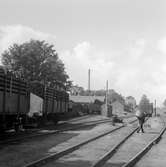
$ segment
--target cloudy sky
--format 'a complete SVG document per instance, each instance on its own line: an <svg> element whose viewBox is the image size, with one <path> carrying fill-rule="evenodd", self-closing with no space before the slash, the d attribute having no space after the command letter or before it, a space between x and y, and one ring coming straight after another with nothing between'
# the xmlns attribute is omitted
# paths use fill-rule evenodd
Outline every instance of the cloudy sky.
<svg viewBox="0 0 166 167"><path fill-rule="evenodd" d="M109 88L115 90L125 96L132 95L139 101L142 94L146 94L151 100L157 99L159 105L166 97L166 0L11 0L0 0L0 54L14 42L21 43L32 38L37 39L45 40L50 43L54 44L59 56L63 61L70 78L74 83L84 87L86 90L88 83L88 68L91 68L91 89L104 89L107 79L109 82Z"/></svg>

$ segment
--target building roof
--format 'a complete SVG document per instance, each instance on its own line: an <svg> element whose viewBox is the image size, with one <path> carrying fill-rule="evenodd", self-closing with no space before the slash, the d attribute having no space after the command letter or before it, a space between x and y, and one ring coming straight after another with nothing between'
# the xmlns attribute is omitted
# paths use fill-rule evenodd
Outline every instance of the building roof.
<svg viewBox="0 0 166 167"><path fill-rule="evenodd" d="M112 102L111 105L118 104L123 105L123 106L125 105L121 102L117 100L116 100Z"/></svg>
<svg viewBox="0 0 166 167"><path fill-rule="evenodd" d="M79 96L70 95L69 98L71 101L78 103L94 103L95 101L96 100L100 100L98 101L104 102L105 96L81 96L77 95Z"/></svg>

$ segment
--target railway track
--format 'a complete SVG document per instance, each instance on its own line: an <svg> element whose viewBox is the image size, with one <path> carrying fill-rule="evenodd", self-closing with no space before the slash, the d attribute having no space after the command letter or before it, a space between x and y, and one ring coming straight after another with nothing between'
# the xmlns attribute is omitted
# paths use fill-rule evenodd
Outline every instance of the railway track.
<svg viewBox="0 0 166 167"><path fill-rule="evenodd" d="M152 139L149 139L149 140L145 146L140 150L141 149L135 149L137 150L136 154L134 150L134 154L129 156L125 156L127 155L127 152L128 151L124 151L125 147L126 147L126 150L127 150L127 147L130 151L129 146L129 140L133 135L137 135L135 133L136 129L131 132L130 134L125 137L116 145L99 159L98 161L94 163L91 167L102 167L100 166L106 167L110 166L127 167L133 167L150 149L154 144L158 143L166 129L166 125L165 122L163 127L157 135L153 135ZM135 148L138 143L135 143ZM134 147L134 146L132 143L133 147ZM130 154L129 151L128 154ZM126 144L126 146L124 145ZM130 147L131 149L131 146Z"/></svg>
<svg viewBox="0 0 166 167"><path fill-rule="evenodd" d="M46 136L54 134L56 134L67 131L72 130L80 129L81 128L85 128L90 126L94 126L100 124L111 122L111 120L107 119L104 119L100 120L83 122L79 124L71 124L69 125L68 123L67 128L65 124L66 123L63 123L59 130L51 130L47 132L41 133L43 132L38 131L34 131L32 134L28 134L27 136L27 134L20 137L13 138L9 139L6 139L0 140L0 145L5 145L19 142L34 138Z"/></svg>
<svg viewBox="0 0 166 167"><path fill-rule="evenodd" d="M94 116L87 116L87 115L79 118L75 118L71 120L67 121L65 121L59 124L55 127L55 126L50 129L49 130L49 126L47 131L47 129L40 129L28 130L24 132L18 133L20 134L13 133L6 135L8 134L2 135L0 137L0 145L5 145L7 144L19 142L19 141L24 140L30 139L36 137L40 137L45 136L62 132L70 130L73 130L86 127L85 128L90 126L104 123L111 122L111 120L107 118L106 119L96 120L85 120L90 118ZM126 119L129 118L134 117L132 116L120 117L121 119L126 118ZM44 134L43 132L44 130Z"/></svg>
<svg viewBox="0 0 166 167"><path fill-rule="evenodd" d="M76 150L80 149L81 147L85 145L101 138L110 134L111 134L116 131L123 128L123 127L127 127L124 125L120 125L122 126L118 126L118 127L111 130L103 133L87 140L75 145L63 150L58 152L59 153L53 153L50 155L44 157L36 161L34 161L24 166L25 167L34 167L41 166L50 162L50 161L54 161L62 157L75 151ZM134 123L136 120L132 121L129 123ZM136 128L135 129L136 131Z"/></svg>
<svg viewBox="0 0 166 167"><path fill-rule="evenodd" d="M165 124L162 130L161 130L158 136L157 136L153 139L139 152L125 164L124 163L123 167L131 167L135 165L146 153L150 150L152 146L156 144L161 140L162 136L166 129L166 125Z"/></svg>
<svg viewBox="0 0 166 167"><path fill-rule="evenodd" d="M61 121L59 122L64 122L65 123L66 122L71 123L83 120L93 117L91 114L91 116L89 115L86 115L78 117L65 121Z"/></svg>
<svg viewBox="0 0 166 167"><path fill-rule="evenodd" d="M35 133L45 129L60 130L57 128L64 128L64 126L68 124L68 125L71 124L72 124L79 121L86 120L87 118L91 118L91 116L85 115L86 116L82 116L75 118L72 119L67 121L60 121L60 123L59 123L55 126L56 125L52 126L54 125L49 126L49 125L44 128L25 129L25 131L22 131L18 133L14 132L7 133L1 134L0 139L0 141L3 141L1 140L13 137L17 137L18 135L27 134L34 133L35 131Z"/></svg>
<svg viewBox="0 0 166 167"><path fill-rule="evenodd" d="M126 134L128 135L123 135L118 143L114 144L114 147L111 147L111 149L101 156L98 160L91 164L87 165L83 164L82 166L101 167L101 166L106 167L110 166L115 167L113 166L120 167L131 167L135 165L148 151L152 146L158 142L161 138L166 129L166 125L164 122L162 128L154 133L140 134L136 133L137 128L130 129L130 133ZM114 134L111 132L116 132L117 128L111 131L103 134L73 147L71 147L62 151L61 152L50 155L39 160L26 165L23 167L30 167L45 166L49 167L56 166L56 167L60 166L72 166L72 167L81 165L69 163L71 162L65 159L71 159L68 157L72 156L76 156L76 152L75 155L74 152L80 149L84 146L91 142L93 143L95 141L110 134ZM135 141L136 138L140 139L144 139L142 143ZM134 148L137 144L141 144L138 148ZM122 129L121 130L122 133L123 131L122 126L117 129ZM133 142L134 140L134 144L133 146Z"/></svg>

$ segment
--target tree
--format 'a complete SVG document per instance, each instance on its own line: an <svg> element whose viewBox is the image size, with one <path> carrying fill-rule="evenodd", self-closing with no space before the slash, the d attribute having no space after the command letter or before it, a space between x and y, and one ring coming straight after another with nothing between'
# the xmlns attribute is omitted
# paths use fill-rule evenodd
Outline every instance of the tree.
<svg viewBox="0 0 166 167"><path fill-rule="evenodd" d="M96 96L105 96L106 94L106 90L102 89L104 90L96 90L95 93Z"/></svg>
<svg viewBox="0 0 166 167"><path fill-rule="evenodd" d="M138 106L141 111L147 113L148 114L151 109L151 105L149 100L146 95L143 95L140 101L139 106Z"/></svg>
<svg viewBox="0 0 166 167"><path fill-rule="evenodd" d="M124 97L120 94L113 90L109 90L108 93L108 102L111 103L115 101L119 101L120 103L125 104L125 102Z"/></svg>
<svg viewBox="0 0 166 167"><path fill-rule="evenodd" d="M2 53L2 61L3 65L4 65L18 77L21 77L30 82L37 81L44 84L54 87L57 83L62 84L69 84L70 86L71 81L68 81L69 76L66 74L64 65L62 61L58 58L58 55L54 49L54 46L49 44L44 41L34 40L29 40L31 41L18 45L20 44L14 44L7 50Z"/></svg>

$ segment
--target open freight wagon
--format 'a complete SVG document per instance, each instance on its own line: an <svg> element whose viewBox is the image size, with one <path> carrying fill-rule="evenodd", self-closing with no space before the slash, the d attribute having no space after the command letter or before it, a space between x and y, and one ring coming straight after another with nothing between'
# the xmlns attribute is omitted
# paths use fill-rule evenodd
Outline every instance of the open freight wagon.
<svg viewBox="0 0 166 167"><path fill-rule="evenodd" d="M47 87L39 83L28 84L28 83L21 79L15 77L13 74L6 71L2 68L0 68L0 130L4 130L14 128L16 129L16 126L20 120L21 118L21 123L24 127L26 126L31 122L32 118L29 117L28 114L30 110L31 102L30 98L32 93L42 98L43 100L42 114L41 116L35 115L34 116L39 119L35 119L35 121L41 121L35 123L39 124L44 123L47 121L52 121L55 123L62 119L68 115L68 106L69 96L67 92L65 91L65 87L61 84L57 84L56 88L53 88Z"/></svg>
<svg viewBox="0 0 166 167"><path fill-rule="evenodd" d="M43 120L39 122L48 121L52 121L56 124L59 120L61 120L68 115L68 108L69 96L67 92L65 91L65 87L61 84L57 84L55 88L47 87L41 84L36 82L36 83L31 84L30 89L31 87L31 92L36 95L42 98L43 100L43 105L42 116L40 120L42 119Z"/></svg>
<svg viewBox="0 0 166 167"><path fill-rule="evenodd" d="M14 125L18 120L20 117L23 124L25 123L27 114L29 111L29 93L27 87L27 83L23 80L17 78L12 74L8 72L1 68L0 69L0 130L7 129L9 129L14 126Z"/></svg>

